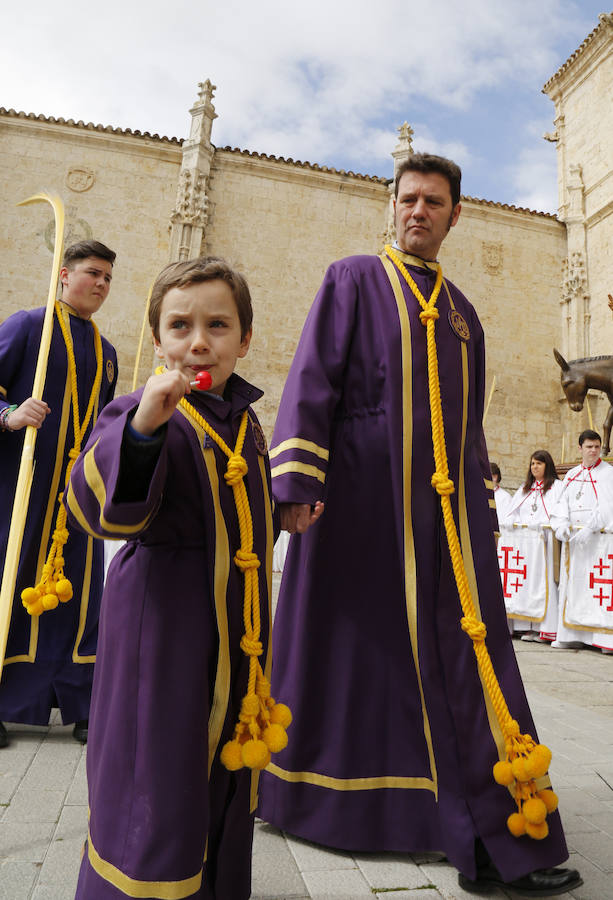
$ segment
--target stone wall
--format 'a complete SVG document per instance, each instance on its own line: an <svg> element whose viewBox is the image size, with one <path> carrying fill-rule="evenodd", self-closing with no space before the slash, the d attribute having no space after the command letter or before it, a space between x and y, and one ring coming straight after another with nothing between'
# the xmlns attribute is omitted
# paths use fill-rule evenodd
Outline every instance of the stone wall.
<svg viewBox="0 0 613 900"><path fill-rule="evenodd" d="M51 208L40 205L17 209L14 204L43 186L62 194L66 204L69 242L91 233L118 251L112 292L96 320L119 350L120 393L130 389L145 297L151 280L168 259L168 221L174 205L181 157L177 141L4 114L0 116L0 168L6 186L3 237L0 241L0 320L21 306L41 304L46 297L51 264ZM227 149L214 151L209 184L205 251L227 257L242 269L250 282L255 310L253 346L238 370L267 392L257 409L269 437L283 383L307 312L328 264L345 255L380 252L387 220L389 190L382 179L325 170L315 166ZM491 455L502 467L505 484L513 488L522 480L530 451L545 445L558 460L561 437L558 369L550 353L560 334L559 297L560 266L565 252L565 229L554 217L467 199L459 223L444 243L442 261L446 275L469 296L484 323L488 346L487 391L497 376L486 427ZM138 383L148 375L152 359L148 334Z"/></svg>

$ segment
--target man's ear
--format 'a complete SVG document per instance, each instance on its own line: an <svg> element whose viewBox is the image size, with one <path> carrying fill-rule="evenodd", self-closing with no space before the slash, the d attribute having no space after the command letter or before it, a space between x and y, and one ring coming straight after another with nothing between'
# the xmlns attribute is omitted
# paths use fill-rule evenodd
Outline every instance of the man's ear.
<svg viewBox="0 0 613 900"><path fill-rule="evenodd" d="M461 211L461 203L458 202L454 208L452 212L450 223L450 228L456 225L460 215Z"/></svg>

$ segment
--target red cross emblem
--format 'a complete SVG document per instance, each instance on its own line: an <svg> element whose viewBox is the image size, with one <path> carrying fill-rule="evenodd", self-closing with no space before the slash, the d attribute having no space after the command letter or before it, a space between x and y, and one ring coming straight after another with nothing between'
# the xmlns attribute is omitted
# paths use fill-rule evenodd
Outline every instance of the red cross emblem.
<svg viewBox="0 0 613 900"><path fill-rule="evenodd" d="M517 566L525 558L517 551L513 553L514 548L512 546L506 547L501 545L500 549L504 555L504 562L499 553L500 568L503 584L503 593L505 598L509 598L513 595L507 591L510 586L516 593L523 584L523 580L526 580L527 571L525 563L522 568L511 568L510 561L514 561ZM518 576L513 583L509 583L509 578L512 574ZM520 577L523 579L521 582Z"/></svg>
<svg viewBox="0 0 613 900"><path fill-rule="evenodd" d="M603 606L603 601L607 601L610 605L606 606L606 611L613 611L613 592L611 589L613 586L613 578L596 577L594 572L590 572L589 579L589 585L590 589L594 589L598 585L609 585L609 592L603 591L603 587L599 587L598 594L594 594L593 598L598 600L601 607ZM598 569L598 573L601 577L604 573L604 570L612 568L610 563L605 564L601 557L598 563L593 566L594 570ZM613 554L608 554L606 558L613 561Z"/></svg>

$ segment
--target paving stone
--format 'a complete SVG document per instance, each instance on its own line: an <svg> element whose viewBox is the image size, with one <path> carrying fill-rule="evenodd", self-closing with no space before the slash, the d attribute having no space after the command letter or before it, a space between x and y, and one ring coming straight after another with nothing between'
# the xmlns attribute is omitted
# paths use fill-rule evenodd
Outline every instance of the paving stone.
<svg viewBox="0 0 613 900"><path fill-rule="evenodd" d="M51 789L60 790L66 793L71 786L75 775L76 764L71 760L58 759L54 761L41 761L37 756L25 774L23 781L23 787L31 791Z"/></svg>
<svg viewBox="0 0 613 900"><path fill-rule="evenodd" d="M375 893L376 900L435 900L442 896L434 886L427 888L403 891L395 891L390 894L389 892L379 893Z"/></svg>
<svg viewBox="0 0 613 900"><path fill-rule="evenodd" d="M33 886L38 876L39 868L35 863L25 861L7 860L0 863L0 900L28 900Z"/></svg>
<svg viewBox="0 0 613 900"><path fill-rule="evenodd" d="M474 894L463 890L458 883L458 873L455 868L447 864L437 863L438 864L424 865L420 866L423 873L426 878L426 883L430 883L435 884L438 891L445 900L474 900ZM497 900L504 900L506 894L499 890L495 889L491 891L478 894L482 897L493 898Z"/></svg>
<svg viewBox="0 0 613 900"><path fill-rule="evenodd" d="M596 832L587 834L581 833L573 834L570 839L570 843L572 848L604 872L613 873L613 848L611 836L602 832ZM613 880L609 875L609 883L612 887L611 894L613 898Z"/></svg>
<svg viewBox="0 0 613 900"><path fill-rule="evenodd" d="M302 872L322 870L349 869L356 869L356 862L351 854L344 852L323 847L294 837L286 836L288 846L296 861L298 868Z"/></svg>
<svg viewBox="0 0 613 900"><path fill-rule="evenodd" d="M57 823L65 796L65 791L29 791L21 787L16 792L2 819L3 823L24 822Z"/></svg>
<svg viewBox="0 0 613 900"><path fill-rule="evenodd" d="M580 815L587 816L598 811L599 802L585 792L576 787L560 787L556 790L559 800L559 806L562 816L567 812L571 815Z"/></svg>
<svg viewBox="0 0 613 900"><path fill-rule="evenodd" d="M54 835L54 839L71 840L80 840L82 844L86 840L88 825L88 811L86 806L64 806L61 813Z"/></svg>
<svg viewBox="0 0 613 900"><path fill-rule="evenodd" d="M304 880L308 889L310 897L314 900L360 900L360 898L368 898L372 900L373 894L371 888L359 870L355 869L338 869L331 871L311 871L303 873Z"/></svg>
<svg viewBox="0 0 613 900"><path fill-rule="evenodd" d="M42 862L54 830L54 825L49 823L5 823L3 820L0 824L0 859L14 859L29 860L33 862Z"/></svg>
<svg viewBox="0 0 613 900"><path fill-rule="evenodd" d="M422 886L427 883L421 870L407 854L393 854L360 854L356 856L355 860L360 870L373 890L385 888L394 888L394 892L400 888L414 889Z"/></svg>
<svg viewBox="0 0 613 900"><path fill-rule="evenodd" d="M602 801L613 801L613 788L609 786L606 782L595 773L588 775L577 775L568 779L581 790L587 792L590 796ZM608 752L611 753L611 747Z"/></svg>
<svg viewBox="0 0 613 900"><path fill-rule="evenodd" d="M600 812L602 813L590 814L587 820L599 830L613 837L613 812ZM613 841L611 844L611 864L613 867Z"/></svg>
<svg viewBox="0 0 613 900"><path fill-rule="evenodd" d="M598 828L591 822L591 817L589 818L577 815L572 815L562 811L561 818L564 831L567 836L576 833L582 833L597 832Z"/></svg>
<svg viewBox="0 0 613 900"><path fill-rule="evenodd" d="M606 874L600 869L578 854L572 853L566 866L577 869L583 879L584 884L570 893L561 896L565 898L571 897L577 900L613 900L613 882L610 874Z"/></svg>
<svg viewBox="0 0 613 900"><path fill-rule="evenodd" d="M19 785L21 780L20 776L15 774L16 775L0 775L0 806L8 805L12 797Z"/></svg>
<svg viewBox="0 0 613 900"><path fill-rule="evenodd" d="M74 895L77 882L83 848L83 840L70 840L54 839L49 847L40 871L39 880L39 885L70 885Z"/></svg>
<svg viewBox="0 0 613 900"><path fill-rule="evenodd" d="M274 852L258 853L254 854L252 865L252 900L267 898L302 898L309 895L307 889L293 857L286 845L280 846Z"/></svg>
<svg viewBox="0 0 613 900"><path fill-rule="evenodd" d="M65 883L60 885L38 885L31 896L31 900L74 900L75 890L75 886Z"/></svg>

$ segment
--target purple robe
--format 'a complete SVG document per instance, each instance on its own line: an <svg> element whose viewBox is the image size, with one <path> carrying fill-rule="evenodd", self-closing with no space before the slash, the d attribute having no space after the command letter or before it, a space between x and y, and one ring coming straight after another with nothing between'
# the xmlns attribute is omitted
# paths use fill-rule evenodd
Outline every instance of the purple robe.
<svg viewBox="0 0 613 900"><path fill-rule="evenodd" d="M361 255L331 265L308 317L284 391L270 452L275 502L325 503L324 515L306 534L292 537L284 571L274 630L273 692L293 709L292 740L263 774L259 814L265 821L308 840L351 851L441 851L469 878L475 877L474 839L479 835L506 881L568 857L558 815L549 816L550 837L542 841L510 836L505 820L516 808L509 791L493 782L492 769L503 744L499 727L481 684L472 643L460 626L462 612L451 565L438 496L429 483L434 470L426 358L426 330L419 320L420 306L393 263ZM493 532L497 528L490 471L482 428L485 363L483 331L474 309L456 287L446 281L439 294L436 335L447 452L455 491L451 497L473 599L488 629L487 646L511 712L524 732L535 733L507 627ZM426 300L433 291L435 272L405 260Z"/></svg>
<svg viewBox="0 0 613 900"><path fill-rule="evenodd" d="M51 410L36 436L34 474L16 584L4 667L0 682L0 720L46 726L52 707L60 707L64 724L88 718L96 648L98 619L103 580L103 547L81 533L71 531L63 551L66 575L73 585L73 599L38 617L31 617L21 603L21 590L37 584L48 553L58 510L58 495L63 491L68 454L74 442L70 384L65 343L55 315L43 398ZM0 325L0 411L9 405L20 404L31 396L45 310L40 308L14 314ZM3 566L25 431L0 433L0 558ZM70 323L77 373L79 416L84 418L96 372L93 325L62 304ZM98 401L83 441L83 447L99 412L113 397L117 376L117 359L113 346L102 337L102 378Z"/></svg>
<svg viewBox="0 0 613 900"><path fill-rule="evenodd" d="M248 661L238 644L243 633L244 578L232 560L241 543L233 492L224 479L228 458L199 428L195 429L180 408L173 414L143 500L122 502L117 494L122 464L124 428L140 399L141 391L117 399L106 409L73 472L68 499L71 520L98 537L128 539L109 567L102 603L87 756L90 830L77 890L78 900L109 900L124 896L246 900L250 894L251 844L258 778L247 769L229 773L218 760L222 746L231 738L247 683ZM249 468L245 479L253 520L254 550L261 562L258 571L264 652L260 664L270 674L269 603L272 574L273 520L269 465L263 435L251 409L243 453ZM242 413L262 393L233 374L223 399L192 393L188 399L232 449L235 444Z"/></svg>

